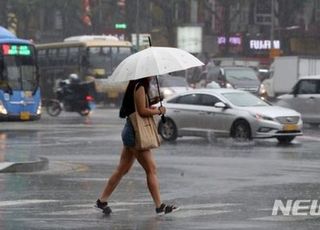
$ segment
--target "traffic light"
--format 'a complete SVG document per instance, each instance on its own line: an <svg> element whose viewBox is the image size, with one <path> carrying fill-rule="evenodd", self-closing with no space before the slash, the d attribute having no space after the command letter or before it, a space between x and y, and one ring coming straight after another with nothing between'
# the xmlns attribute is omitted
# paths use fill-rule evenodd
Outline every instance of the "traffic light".
<svg viewBox="0 0 320 230"><path fill-rule="evenodd" d="M126 0L118 0L117 5L120 7L125 7L126 3Z"/></svg>
<svg viewBox="0 0 320 230"><path fill-rule="evenodd" d="M118 0L117 4L119 8L120 13L123 15L125 15L125 12L126 0Z"/></svg>
<svg viewBox="0 0 320 230"><path fill-rule="evenodd" d="M83 13L82 20L85 26L92 26L91 18L90 15L91 15L90 0L83 0L82 4L83 9Z"/></svg>

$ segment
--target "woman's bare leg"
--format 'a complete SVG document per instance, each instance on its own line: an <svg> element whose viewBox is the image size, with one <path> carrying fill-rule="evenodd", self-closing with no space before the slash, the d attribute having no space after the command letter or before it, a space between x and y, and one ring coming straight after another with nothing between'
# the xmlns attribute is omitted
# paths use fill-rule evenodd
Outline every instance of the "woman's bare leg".
<svg viewBox="0 0 320 230"><path fill-rule="evenodd" d="M117 168L109 179L100 197L101 202L102 201L107 201L109 197L119 183L122 177L129 171L132 166L134 162L135 158L134 152L128 148L124 146L122 150L122 152L119 164Z"/></svg>
<svg viewBox="0 0 320 230"><path fill-rule="evenodd" d="M161 204L160 194L157 173L156 164L152 153L150 150L146 150L148 151L136 152L135 153L136 158L141 165L144 169L146 173L148 188L150 192L156 207L159 207Z"/></svg>

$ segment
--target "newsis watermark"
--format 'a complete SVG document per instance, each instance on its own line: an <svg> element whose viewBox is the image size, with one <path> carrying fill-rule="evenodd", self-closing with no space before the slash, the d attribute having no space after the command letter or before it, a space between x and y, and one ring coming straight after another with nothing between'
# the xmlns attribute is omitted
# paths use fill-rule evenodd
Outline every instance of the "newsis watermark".
<svg viewBox="0 0 320 230"><path fill-rule="evenodd" d="M320 216L320 201L318 200L293 200L287 199L289 200L275 200L274 203L272 211L272 216Z"/></svg>

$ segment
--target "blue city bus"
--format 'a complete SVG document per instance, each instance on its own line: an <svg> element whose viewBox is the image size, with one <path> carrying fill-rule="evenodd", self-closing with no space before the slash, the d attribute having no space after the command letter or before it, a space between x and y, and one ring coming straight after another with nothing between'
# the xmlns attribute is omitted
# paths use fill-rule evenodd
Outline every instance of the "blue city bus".
<svg viewBox="0 0 320 230"><path fill-rule="evenodd" d="M30 41L18 38L6 29L0 26L0 120L35 120L40 118L41 114L41 100L39 82L39 78L35 48L33 44Z"/></svg>

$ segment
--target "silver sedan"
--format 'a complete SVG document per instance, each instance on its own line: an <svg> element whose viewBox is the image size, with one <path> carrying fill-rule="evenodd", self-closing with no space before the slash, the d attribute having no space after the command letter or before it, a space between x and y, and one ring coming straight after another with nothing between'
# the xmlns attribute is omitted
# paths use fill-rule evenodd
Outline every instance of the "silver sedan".
<svg viewBox="0 0 320 230"><path fill-rule="evenodd" d="M302 128L303 124L299 113L291 109L271 105L248 92L232 89L200 89L178 94L165 101L164 105L167 109L165 124L160 120L158 123L158 131L162 138L167 141L173 141L182 136L200 136L207 137L209 133L218 136L232 137L239 141L248 140L254 138L277 138L280 143L289 143L297 136L302 134Z"/></svg>

